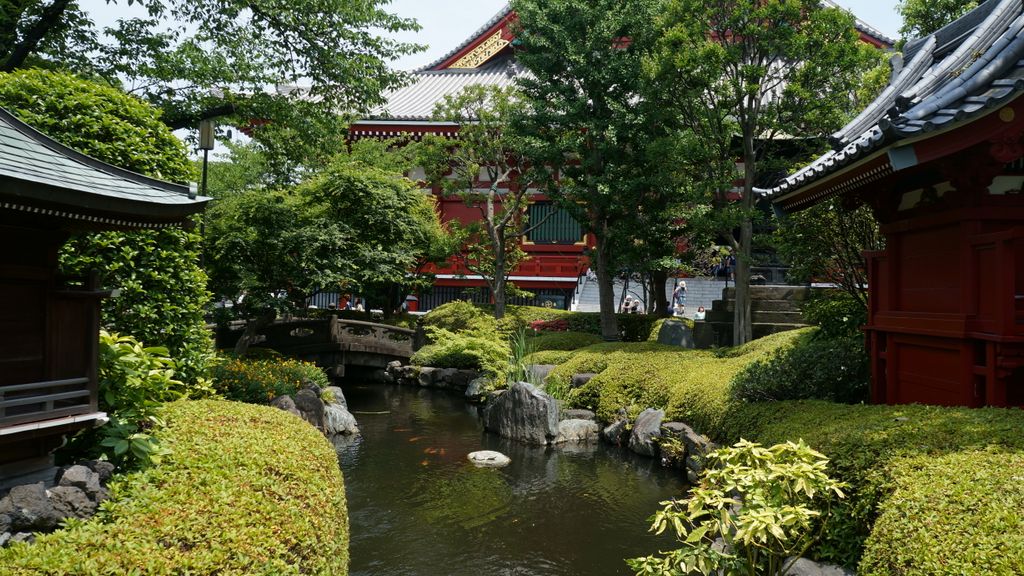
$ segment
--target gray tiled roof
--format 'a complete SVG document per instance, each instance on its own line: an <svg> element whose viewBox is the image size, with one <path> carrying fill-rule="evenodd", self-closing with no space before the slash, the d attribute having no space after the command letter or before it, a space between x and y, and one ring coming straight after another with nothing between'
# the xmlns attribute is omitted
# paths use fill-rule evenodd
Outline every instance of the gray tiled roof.
<svg viewBox="0 0 1024 576"><path fill-rule="evenodd" d="M1021 0L989 0L961 19L933 34L910 43L902 56L895 56L892 61L895 71L888 87L861 113L831 138L833 149L770 189L758 192L777 197L807 186L898 141L967 121L1019 95L1024 89L1024 5Z"/></svg>
<svg viewBox="0 0 1024 576"><path fill-rule="evenodd" d="M480 67L472 69L449 69L437 71L420 71L411 74L412 83L389 94L387 103L371 112L368 119L409 120L430 120L435 105L448 95L456 95L466 87L475 84L505 87L512 85L516 77L524 73L511 56L500 56Z"/></svg>
<svg viewBox="0 0 1024 576"><path fill-rule="evenodd" d="M106 164L77 152L60 144L23 123L8 112L0 107L0 195L9 199L15 198L44 203L53 206L76 207L131 216L145 216L162 220L180 218L201 210L209 198L188 198L189 190L187 186L157 180Z"/></svg>

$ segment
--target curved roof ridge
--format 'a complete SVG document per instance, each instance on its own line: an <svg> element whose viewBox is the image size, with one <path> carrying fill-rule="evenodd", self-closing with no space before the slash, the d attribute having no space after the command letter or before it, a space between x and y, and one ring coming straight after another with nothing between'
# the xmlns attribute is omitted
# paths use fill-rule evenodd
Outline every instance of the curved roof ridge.
<svg viewBox="0 0 1024 576"><path fill-rule="evenodd" d="M907 65L902 68L896 76L875 100L873 101L852 120L833 135L834 139L846 144L849 138L858 136L877 122L878 117L894 104L896 97L900 95L917 80L928 66L932 64L933 52L936 42L931 36L922 48Z"/></svg>
<svg viewBox="0 0 1024 576"><path fill-rule="evenodd" d="M987 47L992 46L993 41L1006 32L994 24L1008 16L1014 8L1021 10L1021 0L1012 0L1007 2L1002 2L973 30L968 38L950 55L944 59L940 65L925 73L915 85L901 94L909 100L923 98L927 96L946 79L946 75L954 70L962 68L975 57L978 46ZM937 42L936 35L928 37Z"/></svg>
<svg viewBox="0 0 1024 576"><path fill-rule="evenodd" d="M1024 14L1020 14L991 47L966 70L943 87L930 98L921 102L902 115L901 119L912 120L919 120L944 108L978 88L984 83L989 82L997 75L1018 62L1024 55L1024 38L1020 35L1024 25Z"/></svg>
<svg viewBox="0 0 1024 576"><path fill-rule="evenodd" d="M512 12L511 3L506 3L502 8L483 25L457 46L439 58L432 62L413 71L418 72L434 71L433 69L439 66L465 48Z"/></svg>

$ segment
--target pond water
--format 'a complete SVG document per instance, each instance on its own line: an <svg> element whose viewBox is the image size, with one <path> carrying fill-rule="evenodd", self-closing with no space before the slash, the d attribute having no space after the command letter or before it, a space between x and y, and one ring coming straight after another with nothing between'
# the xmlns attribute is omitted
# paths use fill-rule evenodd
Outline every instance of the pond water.
<svg viewBox="0 0 1024 576"><path fill-rule="evenodd" d="M659 501L681 494L684 487L682 472L660 468L656 462L610 446L543 448L513 443L482 431L475 408L451 392L378 385L344 385L350 409L355 413L363 435L353 441L336 443L345 479L351 527L351 576L630 575L623 558L651 554L672 547L672 540L648 534L648 517L656 511ZM511 457L512 465L499 469L477 469L466 460L467 453L484 449L497 450Z"/></svg>

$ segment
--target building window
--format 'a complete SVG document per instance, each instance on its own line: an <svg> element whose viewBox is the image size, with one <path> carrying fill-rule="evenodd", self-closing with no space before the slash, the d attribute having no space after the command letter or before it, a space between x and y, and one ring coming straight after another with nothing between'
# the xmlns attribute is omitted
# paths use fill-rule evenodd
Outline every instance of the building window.
<svg viewBox="0 0 1024 576"><path fill-rule="evenodd" d="M528 207L527 241L536 244L574 244L580 242L583 236L582 228L572 215L562 208L554 205L550 202L535 202Z"/></svg>

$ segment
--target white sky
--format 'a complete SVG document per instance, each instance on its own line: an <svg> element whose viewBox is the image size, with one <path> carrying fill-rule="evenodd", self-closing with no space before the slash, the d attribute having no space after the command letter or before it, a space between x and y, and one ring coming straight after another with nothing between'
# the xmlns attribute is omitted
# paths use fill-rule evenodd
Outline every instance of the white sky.
<svg viewBox="0 0 1024 576"><path fill-rule="evenodd" d="M508 0L391 0L390 11L401 16L414 18L424 27L420 32L397 35L399 39L429 45L425 52L405 57L395 62L394 67L401 69L414 69L427 64L445 54L463 41L503 7ZM862 20L895 39L902 20L894 9L898 0L836 0L838 4L850 10ZM143 14L138 5L128 6L126 0L120 0L119 4L108 4L106 0L80 0L79 5L88 12L99 26L110 25L118 18Z"/></svg>

